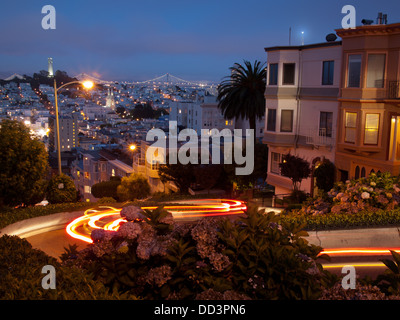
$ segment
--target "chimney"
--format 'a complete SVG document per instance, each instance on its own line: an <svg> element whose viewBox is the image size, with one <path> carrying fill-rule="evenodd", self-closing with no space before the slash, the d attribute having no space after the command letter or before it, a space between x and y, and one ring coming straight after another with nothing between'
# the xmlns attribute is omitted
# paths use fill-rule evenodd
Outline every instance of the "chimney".
<svg viewBox="0 0 400 320"><path fill-rule="evenodd" d="M378 25L382 24L382 12L379 12L378 15L377 19L377 23Z"/></svg>
<svg viewBox="0 0 400 320"><path fill-rule="evenodd" d="M383 14L383 18L381 19L383 19L382 23L386 25L387 23L387 14Z"/></svg>

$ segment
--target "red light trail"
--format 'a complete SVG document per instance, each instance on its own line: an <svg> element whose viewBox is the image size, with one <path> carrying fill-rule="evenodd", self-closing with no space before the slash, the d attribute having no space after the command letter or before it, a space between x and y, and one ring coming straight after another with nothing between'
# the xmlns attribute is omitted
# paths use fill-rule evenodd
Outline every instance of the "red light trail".
<svg viewBox="0 0 400 320"><path fill-rule="evenodd" d="M87 209L84 214L71 222L66 228L66 232L72 237L89 243L93 242L90 236L92 230L97 229L101 229L113 231L117 231L121 223L127 222L126 220L120 216L121 209L107 206L102 207L107 210L98 211L97 209ZM205 217L233 215L239 215L244 213L247 208L243 201L223 199L224 200L211 200L190 200L191 204L187 204L168 206L169 205L163 207L171 213L176 220L182 219L199 218ZM157 208L155 205L151 207L142 207L142 209L146 209L153 210Z"/></svg>

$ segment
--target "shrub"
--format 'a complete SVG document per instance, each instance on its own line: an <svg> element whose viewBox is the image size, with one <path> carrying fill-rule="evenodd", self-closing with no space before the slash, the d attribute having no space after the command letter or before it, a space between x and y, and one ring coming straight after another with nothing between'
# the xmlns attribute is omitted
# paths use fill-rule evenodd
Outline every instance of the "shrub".
<svg viewBox="0 0 400 320"><path fill-rule="evenodd" d="M121 183L121 179L113 179L109 181L105 181L97 183L92 186L91 191L92 195L97 198L111 197L115 199L118 199L117 189L118 187Z"/></svg>
<svg viewBox="0 0 400 320"><path fill-rule="evenodd" d="M0 250L2 258L0 261L0 299L9 299L18 300L22 299L47 300L61 300L78 299L82 300L91 299L118 299L135 298L127 295L121 295L117 293L110 293L108 289L99 281L95 281L86 273L73 267L62 266L56 259L47 255L42 251L32 248L29 242L16 236L11 236L5 235L0 238ZM46 275L41 273L42 267L46 265L53 265L56 271L56 289L43 289L41 283L42 279Z"/></svg>
<svg viewBox="0 0 400 320"><path fill-rule="evenodd" d="M103 197L96 202L99 204L115 203L117 202L114 198L110 197Z"/></svg>
<svg viewBox="0 0 400 320"><path fill-rule="evenodd" d="M120 184L117 189L118 198L122 201L125 201L146 198L150 193L150 186L146 178L142 175L137 173L133 173L128 177L123 177Z"/></svg>
<svg viewBox="0 0 400 320"><path fill-rule="evenodd" d="M51 203L60 203L73 202L77 200L78 193L74 184L73 180L68 176L64 174L60 174L62 175L57 175L51 178L48 185L47 190L46 196L47 200Z"/></svg>
<svg viewBox="0 0 400 320"><path fill-rule="evenodd" d="M319 189L324 191L327 192L333 188L334 187L335 171L335 165L327 159L314 170L314 176L316 179L316 185Z"/></svg>
<svg viewBox="0 0 400 320"><path fill-rule="evenodd" d="M392 176L388 173L377 174L371 173L369 177L360 179L337 183L327 194L327 196L319 196L306 203L302 208L301 212L314 215L321 214L325 214L330 212L335 213L349 213L353 214L364 211L375 211L380 209L391 210L395 208L400 202L400 181L398 176Z"/></svg>
<svg viewBox="0 0 400 320"><path fill-rule="evenodd" d="M283 222L280 226L275 215L251 209L246 217L234 222L221 218L205 218L190 224L174 224L171 214L160 207L155 210L142 212L148 219L133 220L122 224L117 232L103 231L92 235L95 240L88 248L81 251L73 263L85 269L93 271L96 279L101 279L107 287L132 294L145 299L194 299L212 295L220 297L234 297L244 299L314 299L319 297L323 289L331 284L332 276L327 272L322 270L322 266L315 261L322 248L310 244L303 238L306 234L302 229L303 225L292 222Z"/></svg>

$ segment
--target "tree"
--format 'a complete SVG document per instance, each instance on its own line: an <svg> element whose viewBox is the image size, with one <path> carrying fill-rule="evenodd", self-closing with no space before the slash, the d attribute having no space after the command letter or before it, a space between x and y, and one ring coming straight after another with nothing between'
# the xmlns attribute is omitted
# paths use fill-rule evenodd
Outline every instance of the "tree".
<svg viewBox="0 0 400 320"><path fill-rule="evenodd" d="M0 204L10 205L33 204L39 199L43 199L43 191L42 186L47 172L48 164L48 156L44 144L30 134L29 129L23 124L17 121L7 120L3 120L0 125Z"/></svg>
<svg viewBox="0 0 400 320"><path fill-rule="evenodd" d="M291 179L293 186L293 194L298 202L300 197L299 190L300 184L302 180L310 176L311 172L310 164L305 160L299 157L292 155L288 154L283 156L282 163L279 164L281 170L281 174Z"/></svg>
<svg viewBox="0 0 400 320"><path fill-rule="evenodd" d="M58 203L64 203L73 202L77 201L78 195L75 185L72 179L68 176L64 174L56 175L51 178L48 185L47 190L46 197L49 202L53 204Z"/></svg>
<svg viewBox="0 0 400 320"><path fill-rule="evenodd" d="M207 164L203 165L199 164L201 165L196 165L194 169L194 173L196 181L200 186L206 189L208 194L210 193L210 189L214 187L218 181L222 171L222 165L214 164Z"/></svg>
<svg viewBox="0 0 400 320"><path fill-rule="evenodd" d="M318 188L318 189L323 190L327 192L333 188L334 184L335 171L335 167L333 163L329 160L325 159L322 164L319 165L314 171L314 177L316 177L316 184Z"/></svg>
<svg viewBox="0 0 400 320"><path fill-rule="evenodd" d="M236 62L233 67L230 68L232 74L224 79L218 87L218 108L221 109L225 119L231 120L240 118L249 120L249 125L250 129L256 130L256 119L259 119L265 115L265 99L264 95L266 84L266 70L263 64L256 60L253 65L248 61L244 61L244 66Z"/></svg>
<svg viewBox="0 0 400 320"><path fill-rule="evenodd" d="M245 190L252 187L259 181L265 181L267 176L268 166L268 146L260 143L256 143L254 150L254 168L253 172L249 175L235 175L235 169L238 165L234 163L232 164L225 164L224 169L231 183L236 183L238 190ZM245 146L243 146L243 153L246 153Z"/></svg>
<svg viewBox="0 0 400 320"><path fill-rule="evenodd" d="M114 198L114 199L118 200L118 196L117 189L118 187L121 183L121 179L116 177L110 177L112 178L108 181L104 181L97 183L92 186L91 191L92 195L97 198L110 197Z"/></svg>
<svg viewBox="0 0 400 320"><path fill-rule="evenodd" d="M133 173L128 177L123 177L120 184L117 188L117 193L119 200L126 201L146 198L150 193L150 186L146 178L142 175L138 173Z"/></svg>
<svg viewBox="0 0 400 320"><path fill-rule="evenodd" d="M167 163L159 166L158 173L161 180L164 184L168 181L174 182L179 189L181 193L187 193L191 183L195 182L194 165L190 163L183 165L180 163L174 164L170 164L167 156Z"/></svg>

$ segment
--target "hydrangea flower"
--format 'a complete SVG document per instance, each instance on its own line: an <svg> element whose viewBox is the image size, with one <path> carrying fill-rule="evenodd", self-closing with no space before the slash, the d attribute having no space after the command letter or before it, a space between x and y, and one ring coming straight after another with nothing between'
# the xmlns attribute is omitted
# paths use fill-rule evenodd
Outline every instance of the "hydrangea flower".
<svg viewBox="0 0 400 320"><path fill-rule="evenodd" d="M121 217L122 217L129 221L140 220L142 220L146 218L146 217L144 214L144 209L143 211L140 207L134 206L128 206L123 208L122 208L120 212Z"/></svg>
<svg viewBox="0 0 400 320"><path fill-rule="evenodd" d="M369 199L370 198L370 194L367 192L363 192L361 195L362 199Z"/></svg>

